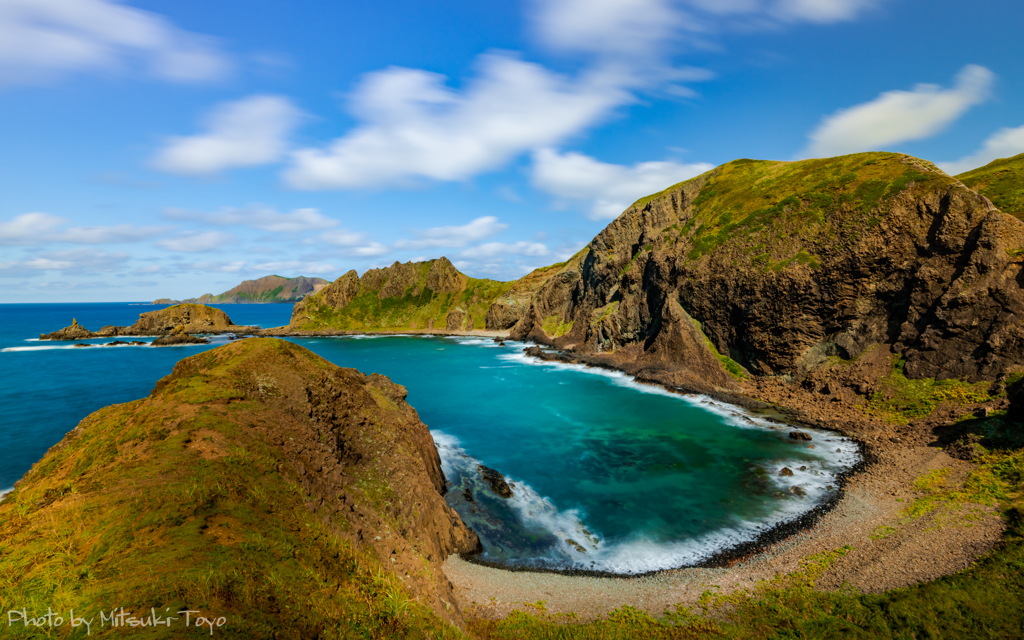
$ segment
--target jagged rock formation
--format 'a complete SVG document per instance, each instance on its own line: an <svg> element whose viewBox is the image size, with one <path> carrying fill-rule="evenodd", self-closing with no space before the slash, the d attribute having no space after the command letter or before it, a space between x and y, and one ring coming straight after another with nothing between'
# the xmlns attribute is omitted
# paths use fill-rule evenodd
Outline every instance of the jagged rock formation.
<svg viewBox="0 0 1024 640"><path fill-rule="evenodd" d="M1002 211L1018 218L1024 218L1024 153L1015 156L996 160L982 167L957 175L956 178L962 181L965 185L987 197Z"/></svg>
<svg viewBox="0 0 1024 640"><path fill-rule="evenodd" d="M223 310L196 304L178 304L164 309L143 313L135 323L127 327L117 326L106 326L95 332L90 331L78 325L76 320L68 327L52 333L40 335L40 340L68 340L120 336L163 336L173 334L187 334L204 333L208 334L231 333L251 333L255 328L235 325Z"/></svg>
<svg viewBox="0 0 1024 640"><path fill-rule="evenodd" d="M348 330L396 330L441 329L457 331L483 327L488 309L495 298L506 293L513 284L469 277L459 272L446 257L424 262L396 263L388 268L367 270L360 278L353 269L320 291L295 305L290 327L305 330L333 329Z"/></svg>
<svg viewBox="0 0 1024 640"><path fill-rule="evenodd" d="M496 330L511 329L525 316L530 307L530 303L539 289L553 277L559 274L568 268L574 268L586 253L585 249L571 257L568 261L536 269L522 278L512 283L508 291L497 297L488 309L485 319L486 328Z"/></svg>
<svg viewBox="0 0 1024 640"><path fill-rule="evenodd" d="M109 598L133 613L173 606L226 617L227 626L217 631L233 637L325 637L339 628L390 638L410 621L441 637L445 620L461 625L461 615L440 564L450 553L476 551L480 542L444 502L445 480L430 432L405 400L406 390L382 376L339 368L291 342L256 338L236 342L180 361L146 399L105 408L87 417L37 463L0 505L0 570L6 577L4 596L31 603L39 580L75 580L76 588L62 593L60 604L87 614ZM58 538L70 550L57 565L38 563L40 549L54 550ZM404 621L384 614L386 597L409 602Z"/></svg>
<svg viewBox="0 0 1024 640"><path fill-rule="evenodd" d="M996 209L991 202L925 161L898 154L867 153L829 159L794 162L738 160L636 202L592 241L584 258L541 286L512 336L556 345L665 382L700 389L711 387L739 388L743 370L762 376L790 376L799 380L824 362L852 361L876 344L905 359L904 371L909 378L993 380L1019 365L1024 346L1024 296L1021 291L1024 224Z"/></svg>
<svg viewBox="0 0 1024 640"><path fill-rule="evenodd" d="M281 303L295 303L308 295L319 291L328 284L326 280L301 276L290 278L275 275L271 275L252 280L247 280L220 295L205 294L197 298L191 298L180 301L185 303L212 304ZM180 302L165 298L157 299L151 304L180 304Z"/></svg>

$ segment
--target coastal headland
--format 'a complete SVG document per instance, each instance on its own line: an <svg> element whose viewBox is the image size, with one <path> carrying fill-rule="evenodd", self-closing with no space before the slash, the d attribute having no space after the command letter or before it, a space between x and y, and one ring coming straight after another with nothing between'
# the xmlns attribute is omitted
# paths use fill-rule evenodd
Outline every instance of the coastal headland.
<svg viewBox="0 0 1024 640"><path fill-rule="evenodd" d="M373 549L389 587L358 587L366 604L364 623L405 635L436 619L454 623L478 637L529 637L566 632L629 638L640 628L650 637L758 636L758 629L780 628L890 635L970 635L985 623L998 635L1013 636L1024 611L1022 501L1024 482L1024 327L1024 223L995 204L1016 201L1003 182L1006 162L990 175L951 177L924 160L893 153L868 153L796 162L737 160L636 202L575 256L510 283L468 278L444 258L347 274L296 304L289 326L248 332L270 337L390 333L485 335L537 343L530 356L622 371L643 382L779 414L791 422L835 431L862 442L867 464L847 481L842 497L807 524L713 566L669 571L630 580L501 570L468 563L451 554L473 550L473 535L445 509L424 429L404 447L390 448L392 423L379 422L376 411L398 411L405 429L416 422L398 385L353 377L373 402L320 414L314 399L352 397L314 369L335 371L282 340L244 340L182 361L149 399L95 413L36 465L0 509L22 513L0 539L14 542L24 561L48 511L99 497L99 487L120 482L118 468L157 444L110 441L113 449L91 450L112 462L94 483L72 479L88 455L81 434L114 438L103 415L137 430L166 429L179 454L219 446L214 427L162 426L153 404L176 389L174 414L216 422L223 417L243 432L269 428L263 410L281 411L298 423L339 420L355 429L342 438L326 427L293 446L277 437L266 491L297 491L289 517L331 526L340 511L352 528L339 524L323 540L349 539L352 549ZM350 463L393 474L423 467L425 472L391 493ZM394 613L396 593L418 597L425 607L410 617ZM221 607L254 607L258 601L232 590L231 597L203 596ZM191 319L178 334L228 332L214 319L197 331ZM398 566L405 543L427 561ZM224 442L215 459L232 464L234 442ZM242 500L243 489L224 480L224 497ZM225 512L215 498L203 504L209 518ZM319 574L328 591L349 578ZM297 362L303 363L291 383L277 377ZM410 525L429 501L436 516ZM193 490L207 497L214 485L204 480ZM384 583L375 578L351 578L359 585ZM426 554L416 535L434 540ZM986 185L997 185L999 198L986 196ZM593 621L567 630L556 624ZM300 456L324 449L312 463ZM98 508L74 517L100 517ZM325 609L322 624L338 617ZM401 449L413 459L389 457Z"/></svg>

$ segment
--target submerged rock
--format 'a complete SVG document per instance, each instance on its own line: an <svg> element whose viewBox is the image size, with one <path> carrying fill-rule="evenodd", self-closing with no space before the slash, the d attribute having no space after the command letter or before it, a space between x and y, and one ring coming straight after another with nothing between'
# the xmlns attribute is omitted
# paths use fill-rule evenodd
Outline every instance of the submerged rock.
<svg viewBox="0 0 1024 640"><path fill-rule="evenodd" d="M185 334L175 334L159 337L152 342L152 346L169 346L187 344L208 344L210 340L196 336Z"/></svg>
<svg viewBox="0 0 1024 640"><path fill-rule="evenodd" d="M482 465L478 465L478 469L483 479L491 488L496 494L503 498L509 498L513 496L512 490L500 472Z"/></svg>
<svg viewBox="0 0 1024 640"><path fill-rule="evenodd" d="M567 538L565 542L576 550L580 553L586 554L587 552L585 548L581 545L575 541Z"/></svg>

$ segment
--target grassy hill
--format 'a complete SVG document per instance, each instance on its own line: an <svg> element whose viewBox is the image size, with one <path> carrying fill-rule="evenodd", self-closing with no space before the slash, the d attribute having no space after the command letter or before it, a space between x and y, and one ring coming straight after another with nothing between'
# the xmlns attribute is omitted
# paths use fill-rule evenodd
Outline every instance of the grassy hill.
<svg viewBox="0 0 1024 640"><path fill-rule="evenodd" d="M452 520L441 496L443 479L430 434L404 400L404 389L383 378L337 367L295 344L272 339L248 339L180 361L148 398L104 408L89 416L44 456L0 505L0 609L46 614L49 609L93 619L91 637L125 637L126 629L101 624L100 614L115 608L137 618L178 616L171 628L158 628L145 637L209 637L210 629L186 628L182 611L224 622L213 633L220 638L301 638L448 637L458 634L449 622L460 622L458 611L442 605L452 597L438 578L438 560L454 550L438 544L472 535ZM1 637L86 637L66 627L51 633L10 625L4 619Z"/></svg>
<svg viewBox="0 0 1024 640"><path fill-rule="evenodd" d="M446 257L423 262L395 263L388 268L367 270L360 278L355 271L351 271L315 294L295 305L290 326L304 330L334 329L343 330L417 330L430 329L445 330L504 329L512 326L525 311L532 293L554 273L553 267L538 269L519 281L509 282L472 278L458 271ZM500 303L501 313L491 312L496 301Z"/></svg>
<svg viewBox="0 0 1024 640"><path fill-rule="evenodd" d="M969 187L988 197L1001 210L1024 220L1024 153L1013 157L996 160L982 167L955 176Z"/></svg>
<svg viewBox="0 0 1024 640"><path fill-rule="evenodd" d="M289 278L276 275L271 275L253 280L247 280L220 295L206 294L197 298L186 299L182 302L205 304L232 303L294 303L323 288L328 282L320 278L308 278L304 276ZM152 304L177 304L177 302L166 298L160 298Z"/></svg>

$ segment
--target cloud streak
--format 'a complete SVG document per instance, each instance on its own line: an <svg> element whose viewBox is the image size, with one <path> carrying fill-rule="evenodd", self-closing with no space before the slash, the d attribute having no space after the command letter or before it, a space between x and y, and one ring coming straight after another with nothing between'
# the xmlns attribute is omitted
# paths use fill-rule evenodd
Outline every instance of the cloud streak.
<svg viewBox="0 0 1024 640"><path fill-rule="evenodd" d="M872 101L841 110L829 116L809 135L810 143L801 156L806 157L824 157L885 148L903 142L925 139L942 131L972 107L987 100L995 75L987 68L976 65L966 65L957 75L953 87L946 89L932 84L920 84L910 91L896 90L883 93Z"/></svg>
<svg viewBox="0 0 1024 640"><path fill-rule="evenodd" d="M459 181L500 166L527 150L558 143L605 118L616 107L632 101L632 96L617 84L595 73L574 80L551 72L536 64L525 62L510 54L492 53L478 59L478 73L461 91L448 87L444 76L420 70L394 67L366 75L351 95L349 109L361 124L324 148L307 148L292 152L292 166L283 174L288 185L300 189L347 189L413 185L424 179L434 181Z"/></svg>
<svg viewBox="0 0 1024 640"><path fill-rule="evenodd" d="M248 227L273 233L291 234L312 231L330 229L338 225L338 221L323 215L316 208L299 208L286 213L279 212L273 208L257 205L244 208L226 207L212 213L205 213L172 208L164 211L164 217L174 220L191 221L220 226L231 226Z"/></svg>
<svg viewBox="0 0 1024 640"><path fill-rule="evenodd" d="M106 0L4 0L0 5L0 83L38 83L70 72L85 71L115 71L141 64L147 73L162 79L179 82L209 81L223 78L230 70L231 64L214 39L182 30L160 15Z"/></svg>
<svg viewBox="0 0 1024 640"><path fill-rule="evenodd" d="M159 170L176 174L198 176L215 174L230 168L256 166L275 162L281 159L287 150L287 138L301 119L301 112L286 96L256 95L233 102L222 103L214 108L204 120L205 132L191 136L170 137L151 162Z"/></svg>
<svg viewBox="0 0 1024 640"><path fill-rule="evenodd" d="M146 240L166 231L166 227L139 227L128 224L109 226L75 227L64 228L68 221L64 218L41 212L33 212L19 215L7 222L0 222L0 245L15 246L26 246L59 243L91 245L128 243Z"/></svg>

